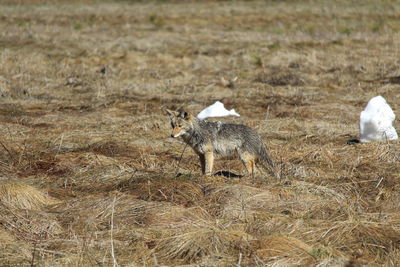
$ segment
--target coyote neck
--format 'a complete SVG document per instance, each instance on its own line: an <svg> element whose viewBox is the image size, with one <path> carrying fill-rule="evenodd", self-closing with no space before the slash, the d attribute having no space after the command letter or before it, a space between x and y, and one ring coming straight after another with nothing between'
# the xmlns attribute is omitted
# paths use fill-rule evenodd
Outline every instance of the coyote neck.
<svg viewBox="0 0 400 267"><path fill-rule="evenodd" d="M182 136L183 141L193 148L199 145L205 141L205 136L207 135L204 135L203 130L201 126L201 123L205 123L205 121L199 121L196 117L192 123L192 128L184 134Z"/></svg>

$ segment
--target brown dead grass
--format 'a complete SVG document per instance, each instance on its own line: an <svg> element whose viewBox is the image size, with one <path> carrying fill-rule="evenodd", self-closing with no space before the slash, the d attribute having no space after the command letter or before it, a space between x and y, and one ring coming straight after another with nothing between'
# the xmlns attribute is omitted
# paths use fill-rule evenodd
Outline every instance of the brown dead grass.
<svg viewBox="0 0 400 267"><path fill-rule="evenodd" d="M60 202L38 190L33 187L23 183L10 180L6 179L0 179L0 202L12 209L18 209L39 210L47 206Z"/></svg>
<svg viewBox="0 0 400 267"><path fill-rule="evenodd" d="M0 180L0 265L71 266L112 266L114 258L120 266L194 265L213 266L397 266L400 255L399 178L399 145L397 141L350 145L346 141L357 138L359 114L371 97L382 94L398 115L398 80L399 4L392 1L281 1L83 1L0 1L0 26L2 33L0 44L0 176L13 178ZM184 107L195 113L218 100L242 115L237 118L222 118L223 121L246 124L260 133L281 173L282 180L275 180L262 171L253 178L206 177L201 175L198 157L188 147L181 160L184 143L169 138L170 124L162 109ZM243 165L235 157L216 160L215 170L243 174Z"/></svg>
<svg viewBox="0 0 400 267"><path fill-rule="evenodd" d="M305 265L310 264L315 264L315 260L312 255L313 248L301 241L297 239L292 237L278 236L267 236L259 239L259 249L256 250L256 255L261 259L267 260L273 258L281 264L299 264ZM294 258L298 261L295 263Z"/></svg>

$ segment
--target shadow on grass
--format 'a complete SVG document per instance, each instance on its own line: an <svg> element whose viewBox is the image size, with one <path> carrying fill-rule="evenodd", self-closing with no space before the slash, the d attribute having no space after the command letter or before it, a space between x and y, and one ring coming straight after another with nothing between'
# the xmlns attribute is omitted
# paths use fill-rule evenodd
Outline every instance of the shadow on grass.
<svg viewBox="0 0 400 267"><path fill-rule="evenodd" d="M229 171L217 171L219 172L215 172L213 175L219 176L223 176L229 178L241 178L245 176L243 175L241 175L233 173Z"/></svg>
<svg viewBox="0 0 400 267"><path fill-rule="evenodd" d="M358 139L352 139L350 140L349 140L345 143L349 145L354 145L360 143L360 140Z"/></svg>
<svg viewBox="0 0 400 267"><path fill-rule="evenodd" d="M240 178L244 177L244 175L236 174L229 171L225 171L221 170L222 171L218 171L214 173L213 172L213 176L223 176L227 178ZM181 179L188 176L188 175L183 174L181 173L177 173L177 176L176 174L175 178L179 177ZM190 175L189 175L190 178L192 176Z"/></svg>

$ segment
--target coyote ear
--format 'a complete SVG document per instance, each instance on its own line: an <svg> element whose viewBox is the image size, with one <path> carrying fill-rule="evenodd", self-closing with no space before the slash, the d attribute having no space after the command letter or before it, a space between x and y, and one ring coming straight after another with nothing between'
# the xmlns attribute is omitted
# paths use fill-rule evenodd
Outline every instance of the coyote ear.
<svg viewBox="0 0 400 267"><path fill-rule="evenodd" d="M179 117L183 119L185 119L187 116L188 115L187 112L182 110L183 111L180 111Z"/></svg>
<svg viewBox="0 0 400 267"><path fill-rule="evenodd" d="M166 113L170 116L170 119L172 119L179 114L177 113L179 112L168 110L170 109L165 109Z"/></svg>
<svg viewBox="0 0 400 267"><path fill-rule="evenodd" d="M186 120L190 120L191 116L191 114L187 112L182 110L179 115L179 117Z"/></svg>

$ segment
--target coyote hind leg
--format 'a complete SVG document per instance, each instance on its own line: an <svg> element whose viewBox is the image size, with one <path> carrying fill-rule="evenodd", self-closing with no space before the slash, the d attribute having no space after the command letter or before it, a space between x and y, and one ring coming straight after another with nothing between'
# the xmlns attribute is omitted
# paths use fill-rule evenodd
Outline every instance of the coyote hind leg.
<svg viewBox="0 0 400 267"><path fill-rule="evenodd" d="M203 154L198 154L200 160L201 170L203 175L206 174L206 168L205 170L206 165L205 160L205 155Z"/></svg>
<svg viewBox="0 0 400 267"><path fill-rule="evenodd" d="M255 163L256 159L255 156L247 152L245 152L240 154L239 155L241 160L249 175L251 175L253 179L256 171L255 167Z"/></svg>

